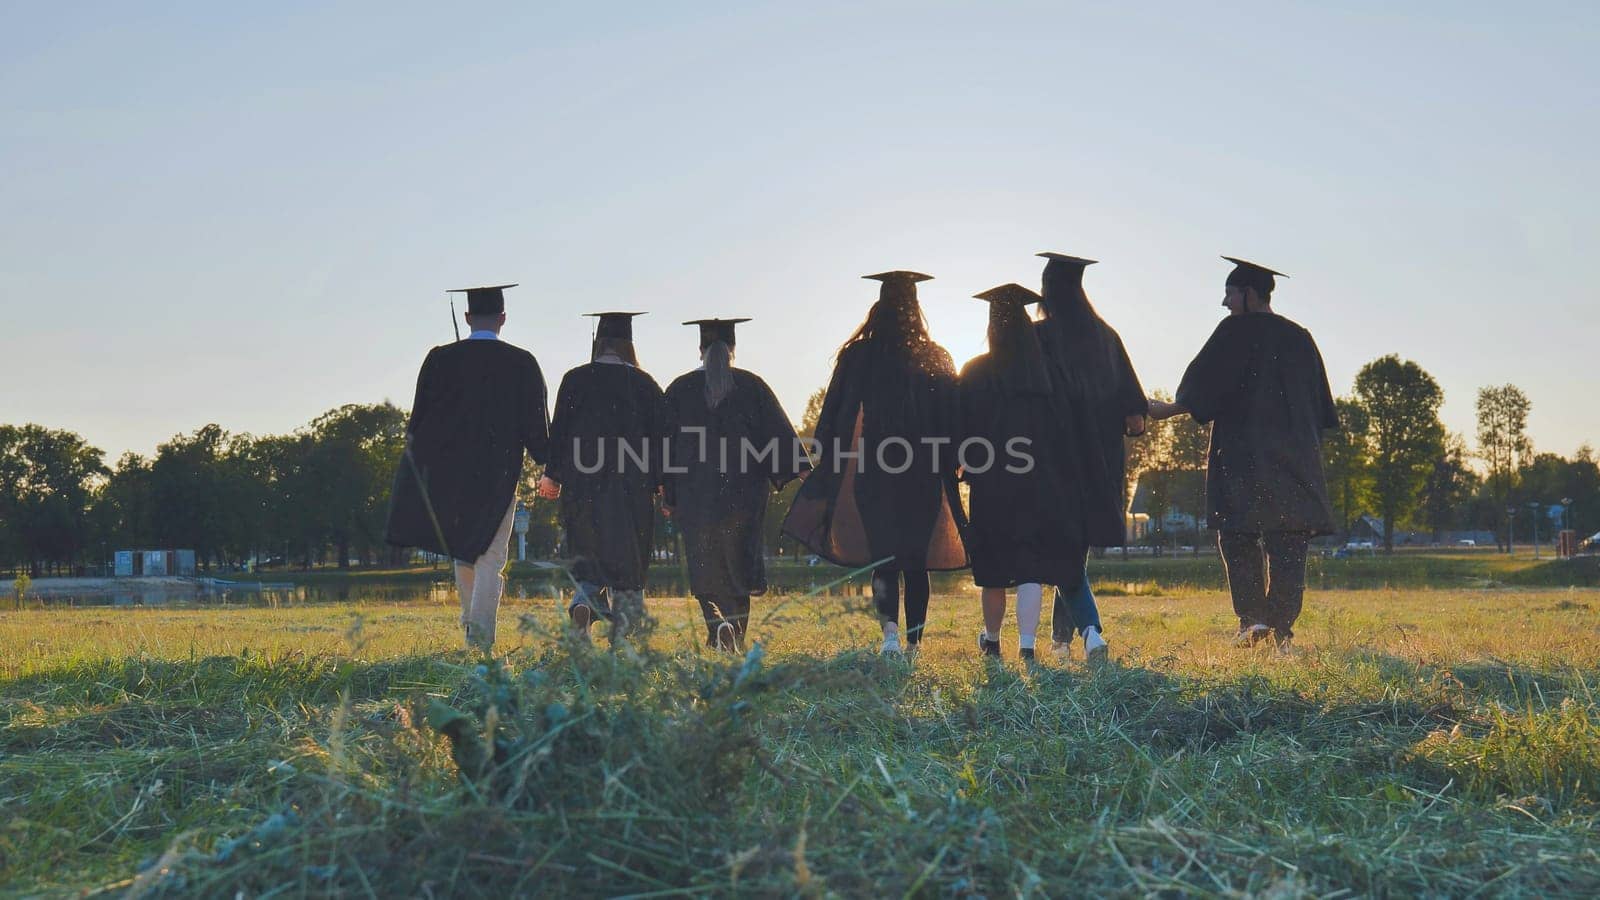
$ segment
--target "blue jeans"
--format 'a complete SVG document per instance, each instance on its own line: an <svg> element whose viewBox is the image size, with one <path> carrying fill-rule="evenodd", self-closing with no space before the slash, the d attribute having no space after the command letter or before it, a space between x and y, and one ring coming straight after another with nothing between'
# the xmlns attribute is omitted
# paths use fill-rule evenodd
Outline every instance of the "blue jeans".
<svg viewBox="0 0 1600 900"><path fill-rule="evenodd" d="M1090 626L1103 631L1095 599L1091 589L1085 567L1085 573L1076 590L1067 595L1057 585L1054 596L1052 622L1052 638L1058 642L1071 641L1075 631L1081 635Z"/></svg>

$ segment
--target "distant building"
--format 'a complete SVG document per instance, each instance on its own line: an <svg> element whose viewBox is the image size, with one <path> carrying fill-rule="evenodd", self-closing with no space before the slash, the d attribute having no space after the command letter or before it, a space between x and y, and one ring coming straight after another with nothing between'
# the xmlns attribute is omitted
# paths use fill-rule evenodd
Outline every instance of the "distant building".
<svg viewBox="0 0 1600 900"><path fill-rule="evenodd" d="M1150 531L1175 532L1193 532L1203 528L1205 472L1201 470L1164 470L1140 474L1129 508L1130 529L1129 540L1137 540L1147 536ZM1157 515L1157 511L1152 509L1152 483L1157 479L1167 480L1168 508Z"/></svg>
<svg viewBox="0 0 1600 900"><path fill-rule="evenodd" d="M114 573L115 577L182 576L194 576L197 571L196 550L117 550L114 555Z"/></svg>
<svg viewBox="0 0 1600 900"><path fill-rule="evenodd" d="M1493 532L1482 530L1454 530L1440 532L1436 542L1432 532L1413 531L1396 529L1393 538L1394 546L1459 546L1466 542L1479 546L1494 546L1497 538ZM1362 515L1353 523L1348 540L1352 542L1371 542L1376 545L1382 545L1385 520L1371 515Z"/></svg>

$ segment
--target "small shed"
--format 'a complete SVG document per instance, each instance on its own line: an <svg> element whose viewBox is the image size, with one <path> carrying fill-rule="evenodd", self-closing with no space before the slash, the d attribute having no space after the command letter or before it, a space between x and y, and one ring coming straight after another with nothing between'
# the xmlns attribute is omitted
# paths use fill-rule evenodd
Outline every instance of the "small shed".
<svg viewBox="0 0 1600 900"><path fill-rule="evenodd" d="M114 575L118 577L191 576L197 574L197 553L191 549L174 550L119 550L114 552Z"/></svg>

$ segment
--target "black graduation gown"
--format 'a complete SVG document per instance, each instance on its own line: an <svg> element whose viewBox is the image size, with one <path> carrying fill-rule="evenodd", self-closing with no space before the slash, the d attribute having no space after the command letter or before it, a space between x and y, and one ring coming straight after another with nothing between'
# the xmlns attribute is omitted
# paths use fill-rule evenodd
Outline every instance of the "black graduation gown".
<svg viewBox="0 0 1600 900"><path fill-rule="evenodd" d="M499 340L464 340L431 349L420 370L408 428L408 451L397 467L386 528L387 543L418 548L471 562L488 549L514 495L521 474L524 450L538 463L547 460L548 420L545 383L536 360L529 352Z"/></svg>
<svg viewBox="0 0 1600 900"><path fill-rule="evenodd" d="M817 467L801 486L784 522L783 530L819 556L841 566L862 566L891 556L900 569L955 570L968 566L961 530L966 526L955 479L960 400L953 363L943 348L932 347L932 362L924 366L885 356L867 344L858 344L841 353L826 393L815 436L820 446ZM842 454L861 451L857 459L843 458ZM943 440L942 446L925 442L923 438Z"/></svg>
<svg viewBox="0 0 1600 900"><path fill-rule="evenodd" d="M1091 546L1108 547L1126 544L1126 449L1124 443L1126 416L1148 413L1149 404L1118 333L1096 316L1084 327L1074 327L1051 317L1037 323L1037 332L1050 370L1058 419L1064 431L1061 448L1072 447L1063 464L1077 466L1083 506L1085 536Z"/></svg>
<svg viewBox="0 0 1600 900"><path fill-rule="evenodd" d="M987 456L973 447L967 457L974 467L962 473L968 485L969 516L967 543L975 583L981 587L1008 587L1031 582L1055 585L1071 592L1082 577L1086 550L1079 467L1071 462L1076 451L1071 442L1062 444L1056 404L1049 393L1015 391L999 379L991 353L971 359L960 374L963 441L982 440L997 449L993 464L979 471Z"/></svg>
<svg viewBox="0 0 1600 900"><path fill-rule="evenodd" d="M751 372L734 368L734 390L713 410L705 399L706 372L693 371L676 378L666 390L667 426L671 450L664 469L664 499L685 539L691 593L702 598L734 597L761 594L767 590L763 523L771 493L810 467L791 424L766 382Z"/></svg>
<svg viewBox="0 0 1600 900"><path fill-rule="evenodd" d="M1302 531L1317 534L1331 534L1333 521L1322 465L1321 432L1339 425L1321 354L1310 334L1298 324L1272 313L1252 313L1224 318L1185 373L1175 398L1200 423L1212 423L1206 483L1208 525L1223 531Z"/></svg>
<svg viewBox="0 0 1600 900"><path fill-rule="evenodd" d="M664 437L664 400L660 388L648 374L629 364L592 362L567 371L559 387L551 426L548 476L561 485L560 516L569 555L577 558L571 573L575 579L621 590L642 590L651 554L654 525L653 498L660 479L661 450Z"/></svg>

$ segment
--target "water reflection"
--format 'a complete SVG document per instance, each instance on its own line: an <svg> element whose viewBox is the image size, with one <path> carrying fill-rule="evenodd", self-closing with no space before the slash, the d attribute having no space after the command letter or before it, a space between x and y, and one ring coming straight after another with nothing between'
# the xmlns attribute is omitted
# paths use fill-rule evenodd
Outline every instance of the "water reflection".
<svg viewBox="0 0 1600 900"><path fill-rule="evenodd" d="M439 571L431 582L410 576L390 581L365 579L289 584L292 573L286 573L282 582L220 584L208 579L157 584L107 584L60 590L43 584L23 599L0 594L0 609L29 609L63 607L182 607L209 606L274 607L329 603L364 603L455 602L454 583L447 571ZM867 589L867 578L818 590L843 571L819 567L771 579L769 596L813 592L832 597L861 596ZM560 601L569 597L573 586L563 579L541 576L508 580L507 599ZM678 571L651 572L646 593L655 596L687 596L688 583Z"/></svg>

